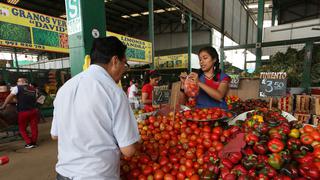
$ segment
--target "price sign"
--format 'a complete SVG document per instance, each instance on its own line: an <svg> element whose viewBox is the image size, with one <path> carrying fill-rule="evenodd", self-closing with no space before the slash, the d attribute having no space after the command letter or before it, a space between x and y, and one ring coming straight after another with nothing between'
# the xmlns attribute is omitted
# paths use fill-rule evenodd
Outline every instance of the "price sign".
<svg viewBox="0 0 320 180"><path fill-rule="evenodd" d="M240 81L240 76L238 75L229 75L231 79L230 86L229 84L230 88L234 89L238 89Z"/></svg>
<svg viewBox="0 0 320 180"><path fill-rule="evenodd" d="M167 104L169 103L171 91L168 88L168 86L156 86L158 87L154 87L153 91L152 94L153 92L152 99L152 104L155 105Z"/></svg>
<svg viewBox="0 0 320 180"><path fill-rule="evenodd" d="M286 94L287 78L287 74L284 72L262 72L261 71L260 76L259 96L260 97L266 97L285 96Z"/></svg>

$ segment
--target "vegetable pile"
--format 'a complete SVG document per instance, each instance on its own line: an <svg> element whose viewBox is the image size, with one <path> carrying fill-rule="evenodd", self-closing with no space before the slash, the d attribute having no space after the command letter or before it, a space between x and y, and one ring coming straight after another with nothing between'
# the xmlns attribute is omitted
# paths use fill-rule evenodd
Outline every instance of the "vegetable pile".
<svg viewBox="0 0 320 180"><path fill-rule="evenodd" d="M295 122L289 122L285 117L281 116L281 112L277 110L270 110L263 108L247 114L247 118L243 121L237 121L232 125L225 129L220 126L215 126L207 122L194 122L185 120L191 117L199 116L199 119L204 119L219 113L223 114L223 110L217 109L196 109L175 114L171 112L166 116L151 116L144 121L140 122L138 126L141 134L142 144L138 154L132 157L122 159L121 174L123 179L153 179L157 180L188 179L192 180L201 179L320 179L320 129L309 125L303 126ZM230 141L234 140L235 137L242 134L244 138L239 140L244 142L245 146L240 150L227 153L227 156L221 156Z"/></svg>

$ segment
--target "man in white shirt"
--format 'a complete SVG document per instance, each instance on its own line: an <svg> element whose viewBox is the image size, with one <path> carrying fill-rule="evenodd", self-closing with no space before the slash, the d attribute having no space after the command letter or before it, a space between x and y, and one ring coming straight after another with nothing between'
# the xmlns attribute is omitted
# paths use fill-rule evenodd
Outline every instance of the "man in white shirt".
<svg viewBox="0 0 320 180"><path fill-rule="evenodd" d="M138 91L137 84L135 80L132 80L131 83L132 83L130 87L128 89L128 95L129 101L131 105L131 107L136 108L138 108L139 104L137 96Z"/></svg>
<svg viewBox="0 0 320 180"><path fill-rule="evenodd" d="M56 166L57 176L57 180L67 179L80 180L116 180L120 179L120 159L121 153L125 156L129 157L135 154L137 142L140 138L137 123L125 93L117 84L128 66L125 55L126 47L117 37L108 37L95 39L93 45L91 55L91 66L85 71L77 75L63 85L58 92L54 104L54 115L52 124L51 133L53 139L58 139L58 162Z"/></svg>

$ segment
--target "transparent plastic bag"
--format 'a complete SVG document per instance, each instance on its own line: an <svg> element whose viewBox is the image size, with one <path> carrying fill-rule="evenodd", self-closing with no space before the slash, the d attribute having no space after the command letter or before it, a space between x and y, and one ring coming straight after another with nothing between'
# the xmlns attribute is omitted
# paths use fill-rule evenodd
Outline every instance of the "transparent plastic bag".
<svg viewBox="0 0 320 180"><path fill-rule="evenodd" d="M186 96L191 97L196 97L199 93L199 87L195 80L189 76L187 76L187 77L184 84L184 91L186 95Z"/></svg>

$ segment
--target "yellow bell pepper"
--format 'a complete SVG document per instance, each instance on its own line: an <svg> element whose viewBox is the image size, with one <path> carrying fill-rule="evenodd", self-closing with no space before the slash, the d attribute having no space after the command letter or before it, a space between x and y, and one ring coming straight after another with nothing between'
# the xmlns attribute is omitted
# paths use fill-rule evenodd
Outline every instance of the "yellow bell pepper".
<svg viewBox="0 0 320 180"><path fill-rule="evenodd" d="M295 138L299 138L300 134L300 133L298 129L291 129L290 134L289 132L289 137Z"/></svg>
<svg viewBox="0 0 320 180"><path fill-rule="evenodd" d="M253 119L261 123L264 122L263 117L259 115L255 115L254 114Z"/></svg>

